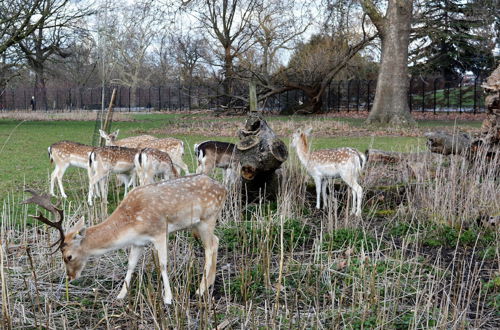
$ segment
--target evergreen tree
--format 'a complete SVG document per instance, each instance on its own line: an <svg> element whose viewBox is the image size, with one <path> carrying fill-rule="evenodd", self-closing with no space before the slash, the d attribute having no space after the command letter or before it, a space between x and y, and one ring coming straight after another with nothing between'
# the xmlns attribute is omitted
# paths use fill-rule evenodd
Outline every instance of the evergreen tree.
<svg viewBox="0 0 500 330"><path fill-rule="evenodd" d="M495 48L495 19L498 24L499 8L498 1L492 0L465 1L461 0L434 0L423 2L415 25L413 38L415 46L412 51L413 62L418 64L413 66L412 73L431 74L438 74L446 80L456 79L458 75L471 71L476 75L480 75L490 70L494 65L493 49Z"/></svg>

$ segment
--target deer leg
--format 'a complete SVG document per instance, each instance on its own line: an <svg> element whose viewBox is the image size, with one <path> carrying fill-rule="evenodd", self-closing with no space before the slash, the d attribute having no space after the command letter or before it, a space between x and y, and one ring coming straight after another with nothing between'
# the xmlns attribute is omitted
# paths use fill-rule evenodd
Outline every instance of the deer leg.
<svg viewBox="0 0 500 330"><path fill-rule="evenodd" d="M326 178L322 180L322 190L323 206L326 207L327 207L328 203L327 202L327 192L326 192L329 181Z"/></svg>
<svg viewBox="0 0 500 330"><path fill-rule="evenodd" d="M122 289L121 290L117 297L117 299L121 299L125 298L126 295L130 286L130 282L134 271L138 261L143 252L144 248L145 247L132 245L129 256L128 261L128 268Z"/></svg>
<svg viewBox="0 0 500 330"><path fill-rule="evenodd" d="M54 195L53 190L54 182L52 181L56 178L58 183L59 189L63 198L67 198L67 196L65 193L62 182L62 179L65 172L69 166L69 164L64 165L60 167L58 165L52 174L53 178L51 176L51 194Z"/></svg>
<svg viewBox="0 0 500 330"><path fill-rule="evenodd" d="M161 269L161 273L163 281L164 287L164 303L169 306L172 302L172 292L170 287L169 280L167 272L167 259L168 255L167 250L167 240L168 232L160 235L153 241L155 249L157 250Z"/></svg>
<svg viewBox="0 0 500 330"><path fill-rule="evenodd" d="M205 255L205 262L204 271L201 283L199 289L195 292L199 295L203 295L206 289L211 286L215 281L216 267L217 260L218 238L213 233L215 222L213 221L202 221L194 227L194 230L198 235L203 243Z"/></svg>
<svg viewBox="0 0 500 330"><path fill-rule="evenodd" d="M349 174L348 174L346 175L341 176L342 178L350 188L352 191L352 204L351 214L355 214L357 216L361 216L362 189L361 186L357 183L356 179L353 175Z"/></svg>
<svg viewBox="0 0 500 330"><path fill-rule="evenodd" d="M314 178L316 190L316 208L319 209L320 209L320 198L321 192L322 180L320 176L315 176Z"/></svg>

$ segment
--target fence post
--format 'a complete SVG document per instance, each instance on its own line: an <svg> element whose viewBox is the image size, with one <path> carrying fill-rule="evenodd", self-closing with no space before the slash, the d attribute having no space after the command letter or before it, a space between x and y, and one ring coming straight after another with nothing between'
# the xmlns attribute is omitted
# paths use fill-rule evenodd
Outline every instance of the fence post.
<svg viewBox="0 0 500 330"><path fill-rule="evenodd" d="M411 113L413 110L412 96L413 86L413 77L410 77L409 86L409 96L408 94L409 102L409 107Z"/></svg>
<svg viewBox="0 0 500 330"><path fill-rule="evenodd" d="M357 91L356 106L356 110L359 111L360 93L360 81L358 78L357 83Z"/></svg>
<svg viewBox="0 0 500 330"><path fill-rule="evenodd" d="M159 86L158 89L158 111L161 111L161 86Z"/></svg>
<svg viewBox="0 0 500 330"><path fill-rule="evenodd" d="M347 86L347 110L349 113L350 109L350 87L352 80L349 80Z"/></svg>
<svg viewBox="0 0 500 330"><path fill-rule="evenodd" d="M459 82L459 112L462 113L462 88L463 76L462 76Z"/></svg>
<svg viewBox="0 0 500 330"><path fill-rule="evenodd" d="M337 90L337 100L338 98L337 107L338 105L337 111L341 112L340 111L341 105L341 89L342 81L341 79L338 83Z"/></svg>
<svg viewBox="0 0 500 330"><path fill-rule="evenodd" d="M424 112L425 110L425 85L423 80L422 83L422 106L421 111Z"/></svg>
<svg viewBox="0 0 500 330"><path fill-rule="evenodd" d="M369 112L370 110L370 86L371 80L367 80L367 96L366 111Z"/></svg>
<svg viewBox="0 0 500 330"><path fill-rule="evenodd" d="M433 113L436 114L437 97L437 92L436 88L437 82L439 79L440 78L435 78L433 84L433 92L434 96L433 107Z"/></svg>
<svg viewBox="0 0 500 330"><path fill-rule="evenodd" d="M476 114L477 110L477 104L476 100L477 94L477 86L478 76L476 76L474 80L474 85L473 102L473 113Z"/></svg>

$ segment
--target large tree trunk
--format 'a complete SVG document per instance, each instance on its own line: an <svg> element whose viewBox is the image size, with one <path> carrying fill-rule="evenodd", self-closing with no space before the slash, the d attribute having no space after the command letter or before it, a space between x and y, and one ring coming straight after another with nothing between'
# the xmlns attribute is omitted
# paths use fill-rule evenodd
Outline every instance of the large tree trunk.
<svg viewBox="0 0 500 330"><path fill-rule="evenodd" d="M262 197L271 199L275 198L278 192L279 182L279 176L277 172L281 165L288 158L288 152L286 146L275 134L260 114L256 113L250 113L246 121L244 129L240 130L239 135L240 142L237 145L238 153L241 166L241 175L243 182L242 191L248 201L251 201Z"/></svg>
<svg viewBox="0 0 500 330"><path fill-rule="evenodd" d="M380 70L378 77L375 97L373 107L367 120L368 124L378 123L396 125L413 125L415 122L411 116L408 103L408 95L409 79L407 63L408 63L408 50L412 16L413 6L413 1L409 0L389 0L385 18L371 16L369 10L368 13L374 22L380 34L382 50Z"/></svg>

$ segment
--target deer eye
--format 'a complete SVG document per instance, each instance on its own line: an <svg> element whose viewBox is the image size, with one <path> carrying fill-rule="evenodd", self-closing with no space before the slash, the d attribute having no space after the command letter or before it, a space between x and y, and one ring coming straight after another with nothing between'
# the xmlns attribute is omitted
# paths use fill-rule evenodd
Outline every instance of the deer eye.
<svg viewBox="0 0 500 330"><path fill-rule="evenodd" d="M70 254L69 257L68 255L66 259L68 263L69 262L72 260L72 256Z"/></svg>

